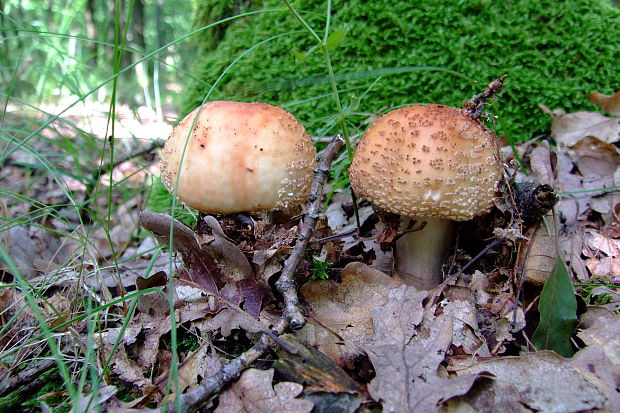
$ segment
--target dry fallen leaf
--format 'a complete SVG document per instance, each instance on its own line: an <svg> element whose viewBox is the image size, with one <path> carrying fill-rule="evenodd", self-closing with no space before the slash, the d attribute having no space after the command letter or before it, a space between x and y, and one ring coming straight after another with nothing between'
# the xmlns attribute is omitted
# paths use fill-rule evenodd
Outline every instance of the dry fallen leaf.
<svg viewBox="0 0 620 413"><path fill-rule="evenodd" d="M112 371L118 375L120 379L133 384L142 389L152 384L150 379L145 378L142 368L133 360L129 359L124 346L118 346L111 361ZM112 350L111 346L105 348Z"/></svg>
<svg viewBox="0 0 620 413"><path fill-rule="evenodd" d="M27 228L15 226L7 230L0 231L0 242L6 249L13 262L24 278L31 279L41 273L46 273L58 269L69 256L66 251L62 246L58 236L54 232L33 226ZM11 272L6 264L0 258L0 272L4 270Z"/></svg>
<svg viewBox="0 0 620 413"><path fill-rule="evenodd" d="M237 281L245 279L251 279L255 278L254 272L245 254L232 242L225 235L219 223L215 217L209 215L204 217L204 222L211 230L213 235L205 248L216 257L221 258L222 262L221 268L224 273L230 280Z"/></svg>
<svg viewBox="0 0 620 413"><path fill-rule="evenodd" d="M191 353L181 365L178 371L180 390L182 392L189 388L192 388L203 380L208 378L217 372L221 367L221 362L215 353L210 351L210 346L203 342L200 347Z"/></svg>
<svg viewBox="0 0 620 413"><path fill-rule="evenodd" d="M371 308L383 305L387 299L388 292L400 284L398 280L368 266L362 263L355 262L347 265L341 275L341 282L337 284L328 280L319 280L305 284L301 289L301 293L304 298L311 306L313 318L337 334L336 335L318 325L310 323L301 331L307 341L314 345L331 359L341 366L349 365L350 358L355 358L359 353L358 345L367 342L373 335L373 325L371 315Z"/></svg>
<svg viewBox="0 0 620 413"><path fill-rule="evenodd" d="M585 264L588 269L593 277L608 277L613 276L614 278L613 282L617 282L618 274L620 274L620 260L609 257L605 257L600 259L587 259Z"/></svg>
<svg viewBox="0 0 620 413"><path fill-rule="evenodd" d="M594 230L589 230L585 232L585 242L583 247L582 254L586 257L585 264L590 272L591 276L595 277L618 276L620 273L620 240L614 239L606 236Z"/></svg>
<svg viewBox="0 0 620 413"><path fill-rule="evenodd" d="M312 402L296 398L303 392L303 386L299 384L290 382L283 382L272 385L274 369L267 370L249 369L244 372L238 381L233 384L219 396L219 404L214 413L226 413L230 412L247 413L262 413L267 412L290 413L308 413L315 407Z"/></svg>
<svg viewBox="0 0 620 413"><path fill-rule="evenodd" d="M569 361L570 366L580 371L587 379L595 384L603 392L607 399L602 411L615 412L620 411L620 394L618 390L620 386L620 316L612 313L605 317L600 316L590 321L590 326L577 335L587 346L576 353Z"/></svg>
<svg viewBox="0 0 620 413"><path fill-rule="evenodd" d="M608 95L597 92L590 93L589 98L591 102L597 105L609 113L616 116L620 116L620 89L614 95Z"/></svg>
<svg viewBox="0 0 620 413"><path fill-rule="evenodd" d="M582 229L578 227L563 226L558 234L560 247L562 256L569 266L576 278L580 280L585 280L589 279L588 271L581 256L582 248L583 250L584 235Z"/></svg>
<svg viewBox="0 0 620 413"><path fill-rule="evenodd" d="M617 118L611 118L595 112L578 112L566 114L563 110L555 110L551 113L553 118L551 129L551 134L558 144L566 146L572 146L582 139L588 136L592 136L597 138L606 143L613 143L620 140L620 125Z"/></svg>
<svg viewBox="0 0 620 413"><path fill-rule="evenodd" d="M476 375L450 379L439 376L439 369L452 342L456 319L447 313L434 317L429 311L425 317L421 301L427 293L418 292L412 287L403 285L390 291L387 303L383 306L372 310L375 326L375 334L371 343L364 346L376 370L376 376L369 385L369 391L374 399L381 402L385 412L439 412L443 403L453 397L464 394L468 391L476 379ZM452 304L446 303L446 308ZM418 324L424 319L424 323Z"/></svg>
<svg viewBox="0 0 620 413"><path fill-rule="evenodd" d="M99 387L99 392L98 397L91 393L86 395L79 395L77 402L74 406L74 410L79 411L99 410L101 407L98 406L105 406L115 396L117 391L117 387L112 385L104 385Z"/></svg>
<svg viewBox="0 0 620 413"><path fill-rule="evenodd" d="M212 332L219 330L223 337L229 337L233 329L241 329L247 332L256 333L264 330L264 327L255 319L242 311L228 308L224 308L214 317L211 320L205 321L206 324Z"/></svg>
<svg viewBox="0 0 620 413"><path fill-rule="evenodd" d="M104 285L109 288L117 287L120 281L121 285L126 288L134 286L138 277L142 277L147 278L156 273L162 271L167 272L169 268L169 263L170 255L167 253L160 253L153 263L148 259L135 259L118 264L118 267L111 266L102 268L96 268L92 271L88 272L85 278L85 283L97 291L101 291ZM181 264L177 257L173 257L175 267Z"/></svg>
<svg viewBox="0 0 620 413"><path fill-rule="evenodd" d="M490 352L485 339L482 335L478 326L478 320L479 316L476 307L474 294L467 288L453 286L444 290L445 299L438 304L444 314L452 317L453 325L453 329L452 346L456 347L458 351L467 354L475 354L479 356L490 356Z"/></svg>
<svg viewBox="0 0 620 413"><path fill-rule="evenodd" d="M269 283L271 277L282 270L284 260L282 257L289 252L286 248L275 248L271 249L254 251L252 259L252 263L256 265L257 278L265 283Z"/></svg>
<svg viewBox="0 0 620 413"><path fill-rule="evenodd" d="M555 149L557 160L557 177L554 187L563 194L557 208L562 222L569 226L575 225L590 208L600 213L606 224L611 224L615 219L611 208L620 200L618 195L606 189L620 186L620 157L615 145L606 143L594 137L584 137L571 146L560 146Z"/></svg>
<svg viewBox="0 0 620 413"><path fill-rule="evenodd" d="M614 257L620 257L620 240L611 238L592 230L587 230L585 233L585 240L583 254L588 257L596 257L601 253L607 256Z"/></svg>
<svg viewBox="0 0 620 413"><path fill-rule="evenodd" d="M538 286L543 286L555 265L557 254L557 249L556 236L554 232L553 216L550 212L546 217L546 220L542 220L534 230L531 240L526 246L526 248L521 249L517 261L517 268L523 268L522 275L526 281Z"/></svg>
<svg viewBox="0 0 620 413"><path fill-rule="evenodd" d="M202 241L208 241L202 245L203 249L214 257L223 276L221 280L225 285L218 293L235 304L243 304L244 310L256 317L260 312L263 301L271 296L269 290L264 283L257 281L252 267L248 259L238 246L228 239L216 218L209 215L204 217L204 222L211 231L211 235L202 237Z"/></svg>
<svg viewBox="0 0 620 413"><path fill-rule="evenodd" d="M472 375L481 375L492 378L492 382L485 380L474 386L468 394L453 401L449 405L448 412L466 411L465 405L478 412L489 412L505 411L529 413L533 411L554 412L579 412L603 407L607 400L601 389L582 374L570 366L567 360L550 351L542 351L537 353L525 353L518 357L503 357L477 362L471 359L451 360L450 370L456 372L459 376L468 377Z"/></svg>

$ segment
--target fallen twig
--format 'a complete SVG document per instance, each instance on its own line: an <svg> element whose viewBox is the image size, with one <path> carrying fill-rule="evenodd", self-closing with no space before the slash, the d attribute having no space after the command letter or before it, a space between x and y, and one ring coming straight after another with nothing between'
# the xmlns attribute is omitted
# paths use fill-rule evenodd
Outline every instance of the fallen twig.
<svg viewBox="0 0 620 413"><path fill-rule="evenodd" d="M82 207L82 218L86 223L91 222L90 209L92 202L96 199L96 195L92 196L93 192L99 181L102 175L106 172L112 173L113 169L122 164L133 159L146 155L163 146L165 142L165 140L158 139L151 142L149 146L135 153L132 153L116 159L112 162L108 161L100 164L97 168L92 168L90 171L92 177L86 185L85 193L87 197Z"/></svg>
<svg viewBox="0 0 620 413"><path fill-rule="evenodd" d="M484 109L484 106L489 99L495 95L501 92L506 74L496 79L487 86L483 92L474 96L470 99L464 102L463 103L463 108L468 111L470 115L473 119L477 119L481 117Z"/></svg>
<svg viewBox="0 0 620 413"><path fill-rule="evenodd" d="M50 369L55 365L55 360L51 359L46 359L36 364L32 367L19 373L14 376L10 376L3 379L0 383L0 397L4 396L20 386L25 385L30 388L33 381L40 378L41 374Z"/></svg>
<svg viewBox="0 0 620 413"><path fill-rule="evenodd" d="M183 413L194 412L204 406L212 396L218 393L227 385L233 381L238 379L247 368L269 350L274 343L265 333L258 342L250 349L228 363L216 373L198 386L184 394L179 396ZM176 412L175 403L171 402L168 406L168 413Z"/></svg>
<svg viewBox="0 0 620 413"><path fill-rule="evenodd" d="M318 220L321 206L322 190L329 173L332 162L345 142L337 134L322 153L319 160L319 164L314 175L310 192L308 209L304 218L303 226L291 255L286 261L281 277L276 283L276 287L283 297L284 301L284 309L279 321L269 332L265 332L254 346L240 356L232 360L200 385L183 395L179 395L182 412L192 412L196 411L205 405L211 397L220 392L227 385L240 377L243 372L275 345L281 345L285 351L295 351L277 338L289 328L300 328L305 324L306 320L300 308L297 293L297 284L294 280L295 271L311 239L313 231ZM170 226L174 222L174 235L176 248L186 249L192 251L196 249L196 241L192 231L164 214L146 213L141 213L140 220L141 225L155 234L162 240L166 242ZM170 402L166 410L168 412L176 412L176 403Z"/></svg>
<svg viewBox="0 0 620 413"><path fill-rule="evenodd" d="M309 205L304 219L302 228L293 251L286 261L281 275L275 286L284 298L284 307L282 317L276 326L275 331L283 332L289 326L294 329L299 329L305 325L306 319L300 307L297 292L297 284L294 279L294 274L310 241L314 229L318 220L321 204L323 186L328 176L332 161L338 153L345 141L337 134L320 156L319 163L314 175L309 197Z"/></svg>
<svg viewBox="0 0 620 413"><path fill-rule="evenodd" d="M163 147L166 141L162 139L157 139L152 141L148 146L134 153L131 153L119 158L115 159L114 158L114 162L107 162L103 163L98 167L92 169L92 173L95 181L105 172L111 172L115 168L124 163L131 160L148 154L152 152L156 149Z"/></svg>
<svg viewBox="0 0 620 413"><path fill-rule="evenodd" d="M348 230L318 239L314 239L309 242L312 244L322 244L333 241L342 239L343 238L354 236L358 234L359 233L359 229L357 227L352 229Z"/></svg>
<svg viewBox="0 0 620 413"><path fill-rule="evenodd" d="M319 217L322 189L328 175L333 160L344 143L340 136L336 136L322 154L314 176L310 193L308 210L304 219L304 224L292 254L286 261L284 270L276 285L284 299L285 305L283 313L278 323L271 331L272 335L264 333L260 339L252 348L230 362L199 386L180 396L180 403L184 413L197 411L214 395L218 393L227 385L240 377L245 370L278 342L273 340L283 333L288 327L299 328L305 324L306 320L300 308L297 293L297 285L293 278L296 269L307 247ZM170 403L167 412L175 412L175 403Z"/></svg>
<svg viewBox="0 0 620 413"><path fill-rule="evenodd" d="M441 294L448 285L453 285L458 278L468 269L481 258L496 246L501 245L509 241L505 238L499 238L489 244L457 272L446 277L443 282L436 287L429 291L428 297L424 308L430 308L436 304Z"/></svg>

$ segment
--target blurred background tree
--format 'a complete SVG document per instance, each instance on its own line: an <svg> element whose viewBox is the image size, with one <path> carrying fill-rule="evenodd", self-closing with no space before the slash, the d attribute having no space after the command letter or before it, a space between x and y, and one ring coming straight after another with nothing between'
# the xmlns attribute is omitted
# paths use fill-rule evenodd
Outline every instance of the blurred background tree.
<svg viewBox="0 0 620 413"><path fill-rule="evenodd" d="M121 44L127 26L125 49L122 55L121 68L139 60L146 54L191 31L192 3L169 0L9 0L0 2L0 60L2 64L0 78L10 96L38 102L55 103L66 97L81 96L112 75L115 49ZM195 59L190 38L167 48L134 68L129 76L124 76L122 86L117 89L117 97L120 101L153 109L161 116L163 105L178 105L178 96L184 74ZM97 99L102 102L109 98L111 83L97 91Z"/></svg>

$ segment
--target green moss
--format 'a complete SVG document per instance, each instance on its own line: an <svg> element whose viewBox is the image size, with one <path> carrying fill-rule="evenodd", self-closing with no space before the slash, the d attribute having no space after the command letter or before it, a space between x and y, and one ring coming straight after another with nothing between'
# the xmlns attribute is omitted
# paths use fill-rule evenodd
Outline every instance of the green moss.
<svg viewBox="0 0 620 413"><path fill-rule="evenodd" d="M586 97L590 91L613 92L620 82L618 71L620 64L620 11L607 0L529 1L446 1L423 0L416 2L334 2L331 22L332 32L347 24L349 30L345 41L331 53L335 73L353 73L338 82L344 105L351 105L376 80L376 76L368 76L368 71L384 72L410 66L435 66L456 71L479 81L479 86L445 72L427 71L384 75L359 102L358 111L375 113L401 104L424 102L458 105L500 75L508 74L503 95L492 110L500 116L499 131L516 140L525 140L548 129L549 118L539 110L539 104L571 110L592 109ZM267 43L252 51L230 70L211 97L249 101L258 100L285 106L303 121L312 133L320 133L326 122L324 118L337 112L324 76L327 72L322 54L317 51L298 61L294 55L310 50L314 44L309 35L302 31ZM217 47L198 60L202 78L212 83L234 58L260 41L280 33L301 30L299 23L285 9L281 12L259 14L231 23ZM320 36L324 26L325 1L305 0L298 8ZM208 89L197 85L188 96L186 110L198 106ZM282 1L252 2L252 8L283 7ZM321 95L325 97L298 104L290 104ZM349 119L353 124L364 120L364 116Z"/></svg>
<svg viewBox="0 0 620 413"><path fill-rule="evenodd" d="M226 0L196 0L194 26L201 27L244 12L249 6L249 0L234 1ZM212 29L201 32L197 39L201 53L207 53L215 49L219 41L223 38L230 24L230 22L219 24Z"/></svg>

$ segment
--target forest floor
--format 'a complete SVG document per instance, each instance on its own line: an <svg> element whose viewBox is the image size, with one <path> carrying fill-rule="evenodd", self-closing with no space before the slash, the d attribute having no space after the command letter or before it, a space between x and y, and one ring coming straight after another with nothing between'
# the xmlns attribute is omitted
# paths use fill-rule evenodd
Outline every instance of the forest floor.
<svg viewBox="0 0 620 413"><path fill-rule="evenodd" d="M336 190L325 206L297 274L314 280L299 288L308 323L302 329L276 337L270 330L281 317L280 297L273 287L286 265L302 226L300 217L279 220L270 215L215 217L193 216L205 224L199 229L184 228L198 246L174 237L177 253L169 253L165 232L152 236L153 229L172 226L172 219L139 214L147 208L154 175L159 175L157 150L173 128L146 109L134 112L119 106L113 130L108 125L108 107L75 107L10 155L0 169L1 204L0 242L6 252L0 261L0 405L30 409L86 410L97 405L106 412L158 408L171 399L170 394L199 394L200 401L181 399L189 410L202 406L217 412L242 411L411 411L503 411L509 407L522 411L617 411L620 407L620 319L620 98L620 94L608 97L594 96L602 112L567 113L542 107L550 116L550 135L510 146L506 141L500 151L506 165L506 182L494 211L474 223L460 226L458 240L445 265L446 282L431 291L422 291L382 272L387 253L379 238L386 228L369 203L360 202L358 228L349 191ZM510 189L521 183L550 187L559 198L553 212L526 223ZM4 122L27 136L49 117L9 110ZM240 365L238 380L220 380L222 368L232 360ZM187 278L214 278L219 294ZM211 258L211 265L191 259L202 254ZM322 192L331 194L329 181Z"/></svg>

